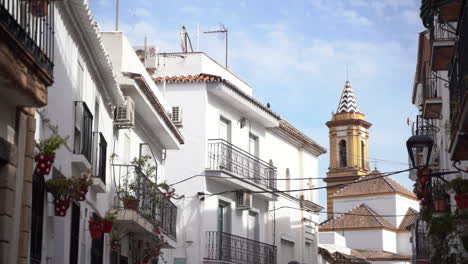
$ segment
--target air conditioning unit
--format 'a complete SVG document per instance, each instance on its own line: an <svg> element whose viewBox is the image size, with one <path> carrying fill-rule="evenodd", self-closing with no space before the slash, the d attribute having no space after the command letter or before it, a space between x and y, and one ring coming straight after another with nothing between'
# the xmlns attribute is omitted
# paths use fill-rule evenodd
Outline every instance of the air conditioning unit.
<svg viewBox="0 0 468 264"><path fill-rule="evenodd" d="M244 191L238 191L236 194L237 198L236 203L236 208L240 210L250 209L252 206L253 197L252 194Z"/></svg>
<svg viewBox="0 0 468 264"><path fill-rule="evenodd" d="M174 106L173 108L172 106L172 111L170 115L172 122L177 126L182 126L182 109L178 106Z"/></svg>
<svg viewBox="0 0 468 264"><path fill-rule="evenodd" d="M158 64L157 60L157 56L158 48L155 46L132 46L135 51L135 52L141 61L145 66L145 68L150 69L157 69L157 64ZM146 52L145 50L146 47Z"/></svg>
<svg viewBox="0 0 468 264"><path fill-rule="evenodd" d="M123 128L129 128L134 127L135 123L135 104L131 97L127 96L125 98L125 103L117 107L115 115L114 124L116 127Z"/></svg>

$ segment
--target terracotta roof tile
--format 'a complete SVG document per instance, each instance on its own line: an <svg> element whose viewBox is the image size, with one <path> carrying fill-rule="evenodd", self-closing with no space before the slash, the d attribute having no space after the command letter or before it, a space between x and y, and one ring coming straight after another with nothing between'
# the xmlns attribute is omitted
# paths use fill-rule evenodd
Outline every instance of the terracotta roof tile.
<svg viewBox="0 0 468 264"><path fill-rule="evenodd" d="M313 140L300 131L290 124L285 120L281 119L283 120L280 120L280 124L279 128L291 136L316 149L322 154L326 154L326 149L321 146Z"/></svg>
<svg viewBox="0 0 468 264"><path fill-rule="evenodd" d="M173 134L178 140L180 144L184 144L184 139L182 135L170 118L167 112L163 108L157 97L151 89L142 75L137 73L123 73L123 75L131 78L135 80L147 98L153 106L156 111L161 117L172 132Z"/></svg>
<svg viewBox="0 0 468 264"><path fill-rule="evenodd" d="M408 208L408 209L398 228L400 230L410 230L411 224L412 226L415 222L417 218L418 214L418 212L412 208Z"/></svg>
<svg viewBox="0 0 468 264"><path fill-rule="evenodd" d="M161 77L163 76L152 78L156 82L161 82L165 81L169 83L177 83L200 82L221 82L225 84L233 91L240 96L243 97L255 105L275 118L280 120L280 116L274 112L269 108L257 100L253 97L244 92L235 85L219 76L209 74L202 73L195 75L190 75L184 76L186 75L176 76L167 76Z"/></svg>
<svg viewBox="0 0 468 264"><path fill-rule="evenodd" d="M349 184L329 197L334 198L338 198L359 195L365 194L392 193L399 193L416 199L415 194L404 187L389 177L382 177L383 175L378 171L376 170L368 175L363 176L356 180L356 183Z"/></svg>
<svg viewBox="0 0 468 264"><path fill-rule="evenodd" d="M320 231L331 230L337 230L357 228L383 228L396 229L393 225L373 211L372 209L365 204L361 204L361 205L355 208L336 218L330 219L322 223L319 227Z"/></svg>
<svg viewBox="0 0 468 264"><path fill-rule="evenodd" d="M318 249L318 253L325 259L326 259L327 263L334 264L344 264L348 263L357 264L371 264L371 262L359 257L351 255L348 255L337 251L333 253L330 253L327 249L320 247Z"/></svg>
<svg viewBox="0 0 468 264"><path fill-rule="evenodd" d="M352 255L359 258L363 258L367 260L373 261L396 260L400 260L407 261L411 260L411 256L403 255L390 252L382 250L378 250L356 249L352 249L351 251L351 255Z"/></svg>

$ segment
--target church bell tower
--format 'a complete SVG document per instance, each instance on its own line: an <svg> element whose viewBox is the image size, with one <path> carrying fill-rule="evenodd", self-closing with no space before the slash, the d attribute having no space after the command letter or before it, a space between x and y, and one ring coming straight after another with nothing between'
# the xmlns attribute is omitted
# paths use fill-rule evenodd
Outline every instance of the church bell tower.
<svg viewBox="0 0 468 264"><path fill-rule="evenodd" d="M332 120L328 121L326 124L329 129L330 148L330 159L329 170L325 181L327 185L327 214L328 218L333 217L333 203L330 196L345 186L329 187L334 185L351 183L356 180L361 176L369 173L368 142L369 136L368 129L373 125L365 120L365 115L361 112L355 95L349 81L346 81L338 106L337 112L332 114Z"/></svg>

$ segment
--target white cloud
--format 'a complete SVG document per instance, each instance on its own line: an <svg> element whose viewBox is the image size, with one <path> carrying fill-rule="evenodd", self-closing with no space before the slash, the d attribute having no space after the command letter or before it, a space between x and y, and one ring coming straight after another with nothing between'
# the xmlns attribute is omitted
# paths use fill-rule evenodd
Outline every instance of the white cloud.
<svg viewBox="0 0 468 264"><path fill-rule="evenodd" d="M151 15L149 11L147 10L149 9L140 8L136 8L132 13L137 16L144 17L149 17Z"/></svg>
<svg viewBox="0 0 468 264"><path fill-rule="evenodd" d="M401 13L401 17L403 21L407 24L411 26L414 26L421 25L421 20L420 20L418 12L415 10L406 10Z"/></svg>
<svg viewBox="0 0 468 264"><path fill-rule="evenodd" d="M184 4L180 9L179 11L182 13L184 13L190 15L198 15L202 14L202 9L198 7L192 5Z"/></svg>
<svg viewBox="0 0 468 264"><path fill-rule="evenodd" d="M360 26L368 26L372 25L372 22L367 18L358 14L356 11L350 10L340 9L342 10L338 10L338 14L337 15L342 17L346 20L345 21L353 25Z"/></svg>
<svg viewBox="0 0 468 264"><path fill-rule="evenodd" d="M322 14L325 17L333 17L333 19L346 23L349 23L356 26L369 26L373 24L370 19L360 14L355 10L352 9L348 6L346 6L345 2L340 1L312 0L311 4L315 10Z"/></svg>

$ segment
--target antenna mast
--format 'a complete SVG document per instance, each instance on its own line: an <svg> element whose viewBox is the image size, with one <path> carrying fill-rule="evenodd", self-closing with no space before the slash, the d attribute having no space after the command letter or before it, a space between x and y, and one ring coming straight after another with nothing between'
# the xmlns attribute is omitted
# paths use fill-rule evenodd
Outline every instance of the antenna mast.
<svg viewBox="0 0 468 264"><path fill-rule="evenodd" d="M115 31L118 31L118 27L119 27L118 23L119 17L119 0L116 0L115 19L116 19L115 22Z"/></svg>
<svg viewBox="0 0 468 264"><path fill-rule="evenodd" d="M222 27L221 29L212 31L208 31L202 32L206 34L219 33L217 34L221 33L225 34L225 67L227 70L228 66L228 29L224 27L224 25L220 26Z"/></svg>

